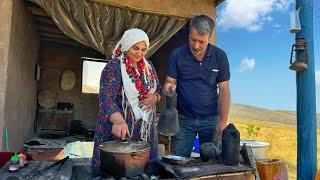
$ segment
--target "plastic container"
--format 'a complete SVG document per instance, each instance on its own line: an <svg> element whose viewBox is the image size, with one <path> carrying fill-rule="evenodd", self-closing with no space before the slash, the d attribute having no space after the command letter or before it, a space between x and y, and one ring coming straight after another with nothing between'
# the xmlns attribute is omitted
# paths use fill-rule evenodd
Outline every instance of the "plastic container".
<svg viewBox="0 0 320 180"><path fill-rule="evenodd" d="M265 180L283 180L288 179L288 176L286 167L285 162L277 160L278 159L273 159L271 160L265 160L257 161L256 164L257 168L259 173L260 179Z"/></svg>
<svg viewBox="0 0 320 180"><path fill-rule="evenodd" d="M194 140L194 145L192 151L192 152L199 153L200 147L199 139L198 134Z"/></svg>
<svg viewBox="0 0 320 180"><path fill-rule="evenodd" d="M266 142L259 141L253 140L241 140L240 143L241 148L245 142L246 143L246 147L251 147L253 154L253 156L255 160L259 160L268 159L268 151L270 144Z"/></svg>
<svg viewBox="0 0 320 180"><path fill-rule="evenodd" d="M23 167L27 166L27 158L26 154L20 153L19 154L19 168L23 168Z"/></svg>
<svg viewBox="0 0 320 180"><path fill-rule="evenodd" d="M316 180L320 180L320 172L319 170L316 174L315 179Z"/></svg>
<svg viewBox="0 0 320 180"><path fill-rule="evenodd" d="M290 12L289 14L290 20L290 32L293 33L297 33L301 31L301 26L299 14L300 12L300 7L298 10Z"/></svg>
<svg viewBox="0 0 320 180"><path fill-rule="evenodd" d="M9 172L13 172L12 173L19 171L20 166L19 165L20 158L18 158L20 157L16 154L12 156L10 160L10 163L8 168Z"/></svg>

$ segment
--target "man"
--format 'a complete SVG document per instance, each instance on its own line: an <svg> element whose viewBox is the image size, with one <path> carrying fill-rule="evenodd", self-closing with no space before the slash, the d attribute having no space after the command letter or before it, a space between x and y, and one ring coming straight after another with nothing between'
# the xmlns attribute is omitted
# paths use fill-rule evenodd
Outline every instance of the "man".
<svg viewBox="0 0 320 180"><path fill-rule="evenodd" d="M171 91L177 91L177 107L179 114L179 119L180 131L177 135L173 137L173 142L174 154L180 156L188 157L191 155L194 139L198 133L200 144L207 142L219 141L223 130L227 125L230 103L229 79L230 79L229 65L227 57L224 51L210 44L209 40L214 30L214 21L209 17L204 15L200 15L195 17L190 21L189 32L189 37L188 44L182 46L174 50L170 55L167 76L164 86L164 94L166 95Z"/></svg>

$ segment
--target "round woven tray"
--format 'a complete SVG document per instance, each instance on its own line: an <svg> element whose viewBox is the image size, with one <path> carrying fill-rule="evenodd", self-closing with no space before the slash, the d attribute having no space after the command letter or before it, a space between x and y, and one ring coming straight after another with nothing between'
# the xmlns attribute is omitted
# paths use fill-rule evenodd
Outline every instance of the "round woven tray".
<svg viewBox="0 0 320 180"><path fill-rule="evenodd" d="M73 89L73 88L75 85L76 80L76 76L75 73L71 70L68 69L64 71L61 75L60 85L61 89L65 90L69 90Z"/></svg>
<svg viewBox="0 0 320 180"><path fill-rule="evenodd" d="M55 103L56 99L56 94L49 90L43 90L39 92L38 97L38 102L41 107L46 109L50 109L54 107L56 102Z"/></svg>

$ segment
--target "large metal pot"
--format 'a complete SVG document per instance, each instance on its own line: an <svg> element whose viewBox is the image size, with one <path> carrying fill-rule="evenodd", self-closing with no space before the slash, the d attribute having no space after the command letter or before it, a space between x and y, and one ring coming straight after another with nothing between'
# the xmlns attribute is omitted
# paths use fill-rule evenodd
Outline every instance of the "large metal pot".
<svg viewBox="0 0 320 180"><path fill-rule="evenodd" d="M100 153L100 165L101 171L109 175L121 177L133 177L143 173L146 165L149 159L149 151L150 147L147 143L140 141L131 141L127 142L115 141L111 141L100 145L99 149Z"/></svg>

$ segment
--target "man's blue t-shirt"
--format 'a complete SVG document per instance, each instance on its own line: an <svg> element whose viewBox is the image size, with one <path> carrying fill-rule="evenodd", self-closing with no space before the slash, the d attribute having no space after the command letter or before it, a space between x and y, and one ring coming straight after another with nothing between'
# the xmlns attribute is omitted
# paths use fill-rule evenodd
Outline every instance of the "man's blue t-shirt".
<svg viewBox="0 0 320 180"><path fill-rule="evenodd" d="M228 81L230 78L229 66L228 59L224 51L210 44L208 46L207 51L202 61L196 60L191 51L188 44L186 44L174 50L171 54L169 58L168 73L167 71L168 76L177 80L177 86L176 90L177 94L177 107L179 114L192 118L207 118L219 115L218 106L218 99L217 84L224 81Z"/></svg>

